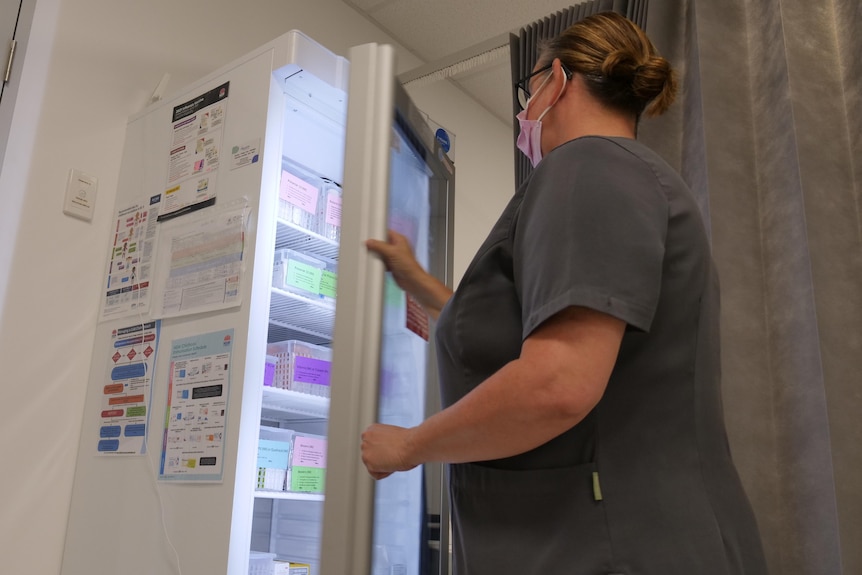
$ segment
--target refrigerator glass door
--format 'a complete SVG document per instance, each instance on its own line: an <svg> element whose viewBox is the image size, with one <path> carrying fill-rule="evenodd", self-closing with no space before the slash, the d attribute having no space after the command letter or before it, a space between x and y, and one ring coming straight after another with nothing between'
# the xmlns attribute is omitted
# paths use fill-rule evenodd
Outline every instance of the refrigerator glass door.
<svg viewBox="0 0 862 575"><path fill-rule="evenodd" d="M361 573L411 575L438 573L447 548L446 531L445 497L442 492L440 466L423 466L374 482L363 466L359 451L362 431L373 422L409 427L418 424L439 406L432 341L434 328L421 306L399 288L377 258L368 253L363 243L369 238L385 238L389 229L407 237L419 262L443 281L451 283L451 219L453 172L448 160L438 153L429 128L394 77L394 54L391 47L371 44L352 49L346 137L344 211L333 359L333 392L330 417L327 483L324 510L321 573L328 575ZM429 533L437 525L434 536Z"/></svg>

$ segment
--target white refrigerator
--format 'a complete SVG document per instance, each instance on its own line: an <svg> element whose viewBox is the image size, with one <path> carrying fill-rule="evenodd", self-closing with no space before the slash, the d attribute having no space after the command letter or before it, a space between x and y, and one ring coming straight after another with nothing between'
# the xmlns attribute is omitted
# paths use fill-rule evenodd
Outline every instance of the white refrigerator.
<svg viewBox="0 0 862 575"><path fill-rule="evenodd" d="M447 497L440 465L426 466L376 482L364 470L359 454L360 432L374 421L410 427L439 408L433 340L434 324L396 285L364 245L366 238L385 238L389 228L408 236L421 264L451 286L454 168L396 78L394 49L377 43L354 47L344 59L294 30L129 119L107 261L62 565L62 574L270 574L292 562L316 575L422 575L448 572Z"/></svg>

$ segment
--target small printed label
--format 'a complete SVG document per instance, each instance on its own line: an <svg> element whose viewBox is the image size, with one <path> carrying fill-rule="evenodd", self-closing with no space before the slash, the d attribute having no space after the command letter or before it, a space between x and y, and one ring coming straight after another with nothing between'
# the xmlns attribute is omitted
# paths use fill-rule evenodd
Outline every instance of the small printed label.
<svg viewBox="0 0 862 575"><path fill-rule="evenodd" d="M290 260L288 263L285 279L285 284L316 294L319 293L321 280L322 270L313 266Z"/></svg>
<svg viewBox="0 0 862 575"><path fill-rule="evenodd" d="M260 139L255 139L240 145L233 146L231 150L231 163L230 168L231 170L253 164L258 162L260 157L259 150Z"/></svg>
<svg viewBox="0 0 862 575"><path fill-rule="evenodd" d="M318 194L319 192L317 188L283 169L279 193L279 197L289 203L296 206L309 213L316 213L317 209Z"/></svg>
<svg viewBox="0 0 862 575"><path fill-rule="evenodd" d="M321 275L320 288L319 293L324 296L332 298L336 297L337 274L329 271L324 270Z"/></svg>
<svg viewBox="0 0 862 575"><path fill-rule="evenodd" d="M330 193L327 197L327 201L325 217L326 223L340 228L342 209L342 200L341 196L335 193Z"/></svg>
<svg viewBox="0 0 862 575"><path fill-rule="evenodd" d="M294 373L294 382L301 383L307 383L326 386L330 386L330 379L331 363L328 361L299 356L295 358Z"/></svg>
<svg viewBox="0 0 862 575"><path fill-rule="evenodd" d="M258 468L266 468L287 469L288 465L290 450L290 444L286 442L261 439L259 442L257 464Z"/></svg>
<svg viewBox="0 0 862 575"><path fill-rule="evenodd" d="M322 468L293 467L291 470L290 481L290 491L301 492L321 493L324 491L325 477L326 470Z"/></svg>
<svg viewBox="0 0 862 575"><path fill-rule="evenodd" d="M291 464L293 468L302 467L325 468L327 444L326 438L322 438L303 436L296 436L294 439L292 460Z"/></svg>

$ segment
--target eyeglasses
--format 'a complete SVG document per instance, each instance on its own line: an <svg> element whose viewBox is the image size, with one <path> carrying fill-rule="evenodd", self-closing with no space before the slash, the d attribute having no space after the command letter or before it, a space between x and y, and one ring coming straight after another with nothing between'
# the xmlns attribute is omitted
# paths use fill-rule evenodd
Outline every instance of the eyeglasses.
<svg viewBox="0 0 862 575"><path fill-rule="evenodd" d="M530 91L530 82L533 77L544 72L551 70L554 64L552 63L530 74L516 83L515 86L519 105L522 110L526 109L527 103L531 96ZM571 79L572 73L565 65L561 63L561 66L567 81Z"/></svg>

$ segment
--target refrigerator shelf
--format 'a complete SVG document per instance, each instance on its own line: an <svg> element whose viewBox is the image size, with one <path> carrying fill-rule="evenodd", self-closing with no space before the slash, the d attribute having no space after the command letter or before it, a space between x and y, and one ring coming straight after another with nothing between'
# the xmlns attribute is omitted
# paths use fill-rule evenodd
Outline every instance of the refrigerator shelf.
<svg viewBox="0 0 862 575"><path fill-rule="evenodd" d="M297 332L303 335L294 338L318 344L331 342L334 324L335 310L333 305L323 301L317 301L275 288L271 288L271 293L269 321L270 325L270 342L291 339L291 337L279 337L273 338L273 326ZM317 338L315 341L309 340L309 336Z"/></svg>
<svg viewBox="0 0 862 575"><path fill-rule="evenodd" d="M255 490L255 498L260 499L280 499L287 500L310 501L324 501L324 495L316 493L283 492L277 491L271 491Z"/></svg>
<svg viewBox="0 0 862 575"><path fill-rule="evenodd" d="M276 249L288 248L294 250L321 256L337 261L339 246L338 242L329 239L281 219L277 219Z"/></svg>
<svg viewBox="0 0 862 575"><path fill-rule="evenodd" d="M273 418L279 420L298 419L285 416L289 414L303 418L311 417L324 419L328 417L330 401L328 397L317 396L284 389L263 387L262 409L265 413L269 410L274 411Z"/></svg>
<svg viewBox="0 0 862 575"><path fill-rule="evenodd" d="M268 343L272 343L289 340L299 340L318 345L331 345L331 335L321 333L276 321L271 320L268 331Z"/></svg>

